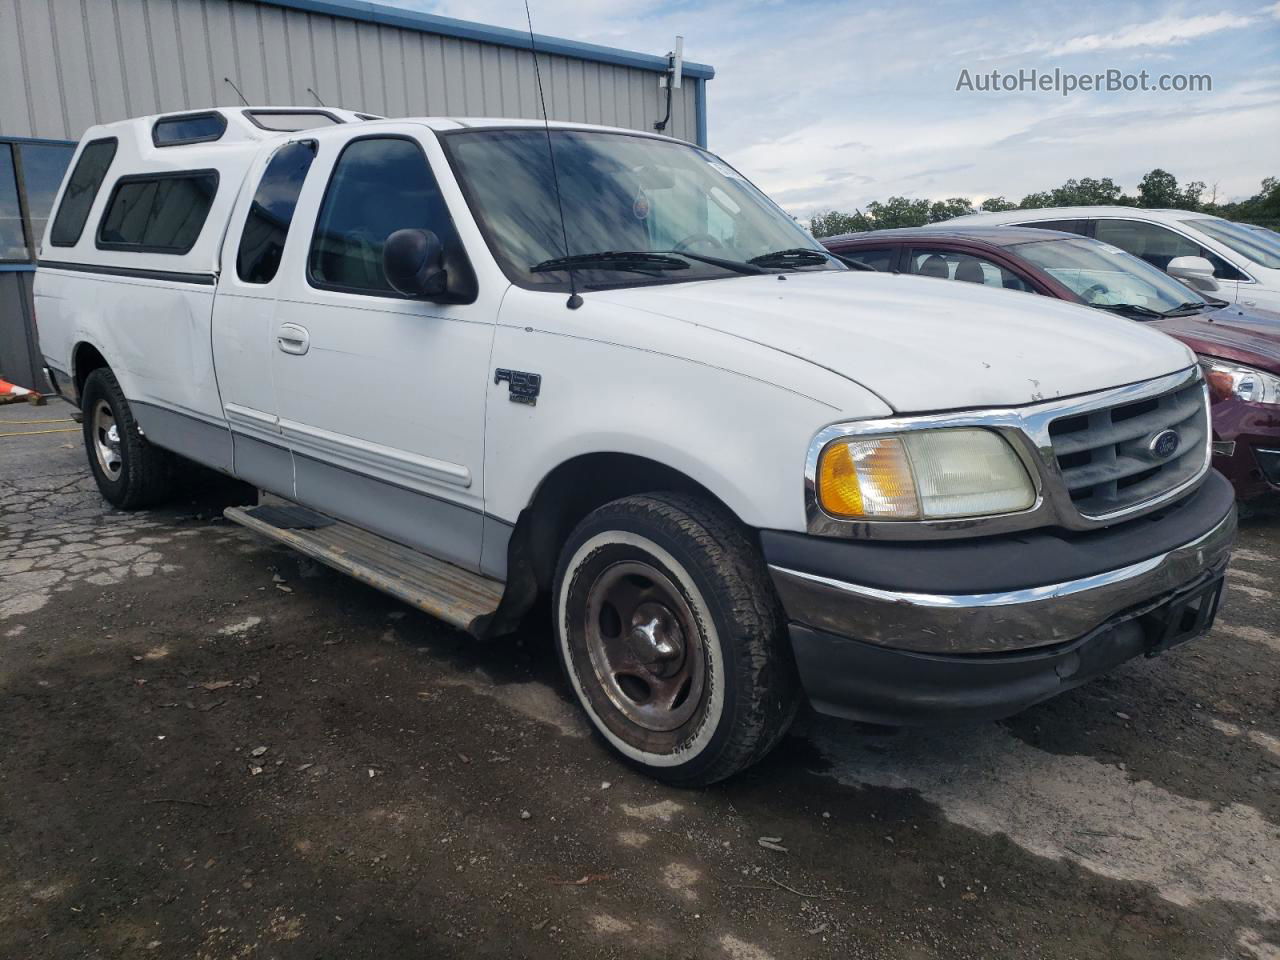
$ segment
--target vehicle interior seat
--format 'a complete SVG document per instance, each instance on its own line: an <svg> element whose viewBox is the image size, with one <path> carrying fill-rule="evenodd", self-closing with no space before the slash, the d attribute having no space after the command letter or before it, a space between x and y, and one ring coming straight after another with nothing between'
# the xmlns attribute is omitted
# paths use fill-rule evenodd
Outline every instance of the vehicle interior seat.
<svg viewBox="0 0 1280 960"><path fill-rule="evenodd" d="M982 284L986 282L986 276L980 263L975 257L963 257L958 263L954 277L955 280Z"/></svg>
<svg viewBox="0 0 1280 960"><path fill-rule="evenodd" d="M949 279L949 272L946 260L941 256L936 253L927 257L920 266L917 273L921 276L933 277L945 279Z"/></svg>

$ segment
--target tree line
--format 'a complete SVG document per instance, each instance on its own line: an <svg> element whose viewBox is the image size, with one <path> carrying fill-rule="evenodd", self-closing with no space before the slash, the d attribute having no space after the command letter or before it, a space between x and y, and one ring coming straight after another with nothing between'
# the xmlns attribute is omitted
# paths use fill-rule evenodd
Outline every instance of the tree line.
<svg viewBox="0 0 1280 960"><path fill-rule="evenodd" d="M868 204L865 209L849 213L833 210L815 215L810 222L810 230L817 237L882 229L921 226L976 212L990 212L1020 209L1097 205L1121 205L1148 208L1173 208L1211 213L1228 219L1274 227L1280 226L1280 178L1268 177L1263 180L1259 192L1250 198L1236 202L1217 202L1216 187L1211 192L1202 181L1192 181L1181 187L1174 175L1158 167L1141 178L1134 194L1128 194L1110 178L1071 178L1058 188L1029 194L1016 203L1000 196L990 198L976 206L968 198L950 198L942 200L916 199L898 196Z"/></svg>

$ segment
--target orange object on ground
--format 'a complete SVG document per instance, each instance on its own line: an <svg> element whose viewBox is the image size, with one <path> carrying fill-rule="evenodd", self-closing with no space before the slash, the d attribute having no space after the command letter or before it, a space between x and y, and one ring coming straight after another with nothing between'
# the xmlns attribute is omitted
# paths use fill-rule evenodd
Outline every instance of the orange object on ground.
<svg viewBox="0 0 1280 960"><path fill-rule="evenodd" d="M0 378L0 404L13 402L24 401L37 405L43 405L45 401L44 397L38 392L13 384Z"/></svg>

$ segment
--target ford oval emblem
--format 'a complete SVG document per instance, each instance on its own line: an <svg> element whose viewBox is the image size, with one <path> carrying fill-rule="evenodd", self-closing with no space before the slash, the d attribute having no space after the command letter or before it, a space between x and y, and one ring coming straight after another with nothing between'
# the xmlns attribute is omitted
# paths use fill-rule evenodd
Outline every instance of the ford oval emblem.
<svg viewBox="0 0 1280 960"><path fill-rule="evenodd" d="M1178 433L1170 428L1155 435L1148 444L1149 451L1156 457L1162 460L1167 459L1176 453L1180 444L1180 437Z"/></svg>

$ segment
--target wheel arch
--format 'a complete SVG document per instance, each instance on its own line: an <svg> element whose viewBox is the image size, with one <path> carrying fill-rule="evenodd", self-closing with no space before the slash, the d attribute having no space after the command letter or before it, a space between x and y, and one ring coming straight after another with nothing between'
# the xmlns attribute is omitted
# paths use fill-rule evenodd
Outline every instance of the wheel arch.
<svg viewBox="0 0 1280 960"><path fill-rule="evenodd" d="M729 516L738 516L724 501L702 483L674 467L637 454L614 452L597 452L578 455L559 463L539 482L526 508L520 512L507 546L507 579L505 596L489 633L502 633L516 628L521 616L533 606L539 595L551 589L561 548L579 522L598 507L622 497L643 493L678 492L699 496L723 509Z"/></svg>
<svg viewBox="0 0 1280 960"><path fill-rule="evenodd" d="M110 365L100 350L93 344L86 340L81 340L74 347L72 353L72 382L74 386L74 396L78 407L81 403L85 381L94 370L104 367L110 369Z"/></svg>

